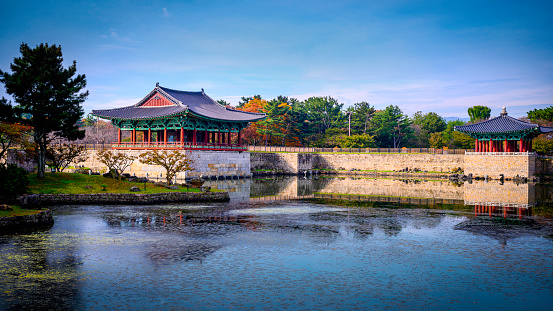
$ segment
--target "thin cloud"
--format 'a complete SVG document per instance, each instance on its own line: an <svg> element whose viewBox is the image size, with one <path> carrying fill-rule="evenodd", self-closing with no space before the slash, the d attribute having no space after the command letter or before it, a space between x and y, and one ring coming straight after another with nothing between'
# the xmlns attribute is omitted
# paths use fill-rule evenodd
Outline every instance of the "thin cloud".
<svg viewBox="0 0 553 311"><path fill-rule="evenodd" d="M170 17L170 14L167 10L167 8L162 8L163 15L161 16L166 17Z"/></svg>

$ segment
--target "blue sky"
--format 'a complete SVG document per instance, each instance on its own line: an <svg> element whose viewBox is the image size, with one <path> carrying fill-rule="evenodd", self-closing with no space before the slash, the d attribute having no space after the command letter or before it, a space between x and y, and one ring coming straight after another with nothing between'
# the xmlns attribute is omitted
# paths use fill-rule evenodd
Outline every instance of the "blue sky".
<svg viewBox="0 0 553 311"><path fill-rule="evenodd" d="M267 99L282 95L303 99L313 96L331 96L348 106L356 102L367 101L378 109L397 104L408 116L417 111L435 112L445 117L468 117L466 109L477 104L492 107L492 115L498 115L503 105L515 117L525 116L527 111L553 105L553 1L238 1L22 1L3 1L0 5L0 69L9 72L9 65L18 55L21 42L34 46L43 42L61 45L66 63L76 60L78 72L86 74L90 95L84 106L85 110L114 108L134 104L154 88L157 81L164 87L198 92L202 87L213 99L224 99L236 105L241 96L258 94ZM0 96L7 96L2 87Z"/></svg>

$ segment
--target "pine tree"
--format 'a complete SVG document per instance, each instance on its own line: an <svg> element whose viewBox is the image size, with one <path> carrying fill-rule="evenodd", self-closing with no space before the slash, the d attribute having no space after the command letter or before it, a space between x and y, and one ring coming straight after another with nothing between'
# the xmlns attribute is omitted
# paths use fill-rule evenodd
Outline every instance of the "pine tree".
<svg viewBox="0 0 553 311"><path fill-rule="evenodd" d="M4 83L7 93L13 97L18 106L16 107L20 114L27 114L31 117L20 121L34 127L34 140L38 147L38 178L43 178L45 173L46 151L48 144L56 138L64 138L68 140L84 138L84 132L78 129L77 123L82 117L84 113L81 103L85 101L89 91L80 93L86 85L85 75L74 76L77 70L75 61L67 69L63 68L63 61L61 47L55 45L41 44L32 49L25 43L20 46L21 57L17 57L11 65L12 74L0 70L0 82Z"/></svg>

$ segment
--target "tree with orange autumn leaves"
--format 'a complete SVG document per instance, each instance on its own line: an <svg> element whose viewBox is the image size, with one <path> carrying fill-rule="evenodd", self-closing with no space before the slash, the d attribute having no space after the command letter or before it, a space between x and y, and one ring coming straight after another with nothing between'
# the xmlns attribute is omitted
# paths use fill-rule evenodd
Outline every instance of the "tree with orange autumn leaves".
<svg viewBox="0 0 553 311"><path fill-rule="evenodd" d="M272 145L295 146L301 146L300 138L296 134L297 129L294 125L293 105L298 101L284 96L280 96L270 101L265 100L258 96L252 98L248 98L248 102L242 105L239 109L250 112L264 113L268 115L265 119L252 124L242 131L243 142L252 145Z"/></svg>

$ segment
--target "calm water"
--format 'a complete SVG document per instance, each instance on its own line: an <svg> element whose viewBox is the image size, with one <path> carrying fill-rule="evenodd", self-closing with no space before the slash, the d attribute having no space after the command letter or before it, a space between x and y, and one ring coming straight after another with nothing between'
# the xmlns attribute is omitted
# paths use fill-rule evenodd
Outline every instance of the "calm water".
<svg viewBox="0 0 553 311"><path fill-rule="evenodd" d="M553 303L553 225L547 213L519 212L514 209L475 210L473 205L458 204L463 198L477 201L476 192L489 186L452 185L430 181L419 184L413 181L370 181L370 190L363 180L344 179L299 180L294 179L214 182L214 186L232 191L233 201L225 204L145 206L54 206L55 225L49 229L0 237L0 310L39 309L122 310L180 310L197 309L218 310L245 309L249 310L290 309L298 310L373 309L490 310L550 310ZM412 197L415 204L381 203L367 202L380 197L406 198L405 194L422 188L433 195L427 198L449 200L457 204L420 204L421 197ZM350 198L357 194L361 201L285 201L278 198L336 192L341 187ZM517 186L506 190L527 192L530 205L548 202L549 188ZM373 182L383 187L376 196Z"/></svg>

